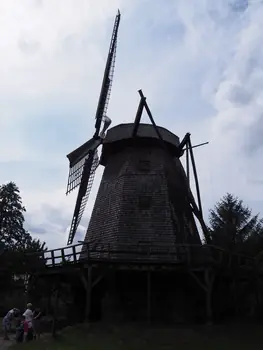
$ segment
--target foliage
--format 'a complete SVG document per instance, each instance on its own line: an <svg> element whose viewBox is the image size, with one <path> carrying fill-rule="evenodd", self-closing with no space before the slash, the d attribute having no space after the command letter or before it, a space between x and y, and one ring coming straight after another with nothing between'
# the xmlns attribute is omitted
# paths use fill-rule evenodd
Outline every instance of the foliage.
<svg viewBox="0 0 263 350"><path fill-rule="evenodd" d="M31 237L30 233L25 230L24 225L24 218L25 208L22 204L22 200L20 195L20 191L14 182L8 182L10 183L0 186L0 242L1 246L8 250L17 251L31 251L34 249L40 250L43 247L39 240L35 240Z"/></svg>
<svg viewBox="0 0 263 350"><path fill-rule="evenodd" d="M263 249L263 220L259 219L258 215L252 215L252 211L248 207L243 204L243 201L229 193L224 196L222 200L216 204L213 210L210 210L209 223L210 221L210 229L211 243L224 249L231 252L245 253L253 255L257 254L259 250Z"/></svg>
<svg viewBox="0 0 263 350"><path fill-rule="evenodd" d="M7 184L0 186L0 255L1 279L5 283L0 283L1 291L8 290L16 287L17 284L25 284L29 276L24 272L27 270L27 266L33 267L36 269L44 264L44 260L39 258L37 255L26 255L29 253L39 252L47 249L44 244L37 239L33 239L29 232L24 229L24 218L25 208L22 204L22 200L20 195L20 191L14 182L10 182Z"/></svg>

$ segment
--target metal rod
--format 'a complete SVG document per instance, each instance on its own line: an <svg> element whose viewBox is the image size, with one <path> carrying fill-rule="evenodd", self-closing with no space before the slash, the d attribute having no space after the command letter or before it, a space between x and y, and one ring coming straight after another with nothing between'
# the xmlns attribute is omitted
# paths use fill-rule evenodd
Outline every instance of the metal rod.
<svg viewBox="0 0 263 350"><path fill-rule="evenodd" d="M195 148L205 145L209 144L209 142L205 142L197 145L192 146L192 149ZM185 148L182 150L184 151L187 149Z"/></svg>

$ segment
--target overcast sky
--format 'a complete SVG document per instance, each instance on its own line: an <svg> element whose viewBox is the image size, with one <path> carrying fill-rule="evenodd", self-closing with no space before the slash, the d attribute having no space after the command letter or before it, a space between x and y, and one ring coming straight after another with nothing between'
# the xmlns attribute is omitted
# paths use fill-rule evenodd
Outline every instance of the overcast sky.
<svg viewBox="0 0 263 350"><path fill-rule="evenodd" d="M71 221L76 193L65 196L68 168L67 154L92 136L94 131L94 117L114 19L118 8L122 15L120 26L114 82L108 114L115 125L121 122L129 122L134 119L139 98L137 91L142 87L157 123L169 129L182 138L187 131L191 132L193 143L209 141L209 145L195 150L204 209L206 217L209 208L227 192L231 192L244 200L254 211L263 213L262 147L263 143L263 32L262 27L263 5L260 1L231 0L32 0L0 0L0 124L1 128L0 167L0 183L15 181L20 188L24 204L27 208L26 225L34 235L46 241L50 248L66 245L67 231ZM82 226L87 225L103 169L99 169ZM76 239L82 239L83 226Z"/></svg>

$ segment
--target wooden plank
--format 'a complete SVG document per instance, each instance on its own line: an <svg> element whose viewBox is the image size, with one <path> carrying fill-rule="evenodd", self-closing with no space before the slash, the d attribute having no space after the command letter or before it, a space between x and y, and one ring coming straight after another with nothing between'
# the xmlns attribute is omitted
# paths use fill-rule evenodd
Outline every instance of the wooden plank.
<svg viewBox="0 0 263 350"><path fill-rule="evenodd" d="M147 320L150 325L151 322L151 272L149 269L147 272Z"/></svg>

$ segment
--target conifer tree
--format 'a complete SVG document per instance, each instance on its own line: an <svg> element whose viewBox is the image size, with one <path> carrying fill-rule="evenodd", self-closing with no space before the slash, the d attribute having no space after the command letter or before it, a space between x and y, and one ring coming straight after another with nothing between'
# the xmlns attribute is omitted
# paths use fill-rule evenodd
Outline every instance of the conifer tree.
<svg viewBox="0 0 263 350"><path fill-rule="evenodd" d="M40 250L44 247L39 240L33 240L29 232L26 231L24 227L24 218L25 208L22 204L22 200L20 194L20 192L17 186L14 182L10 182L0 187L0 249L11 250Z"/></svg>
<svg viewBox="0 0 263 350"><path fill-rule="evenodd" d="M259 219L258 215L252 215L252 211L239 199L231 194L227 193L215 206L213 210L210 210L210 214L209 218L210 226L211 243L217 246L219 246L230 251L245 252L249 245L250 249L252 243L256 242L256 238L262 236L262 219Z"/></svg>

